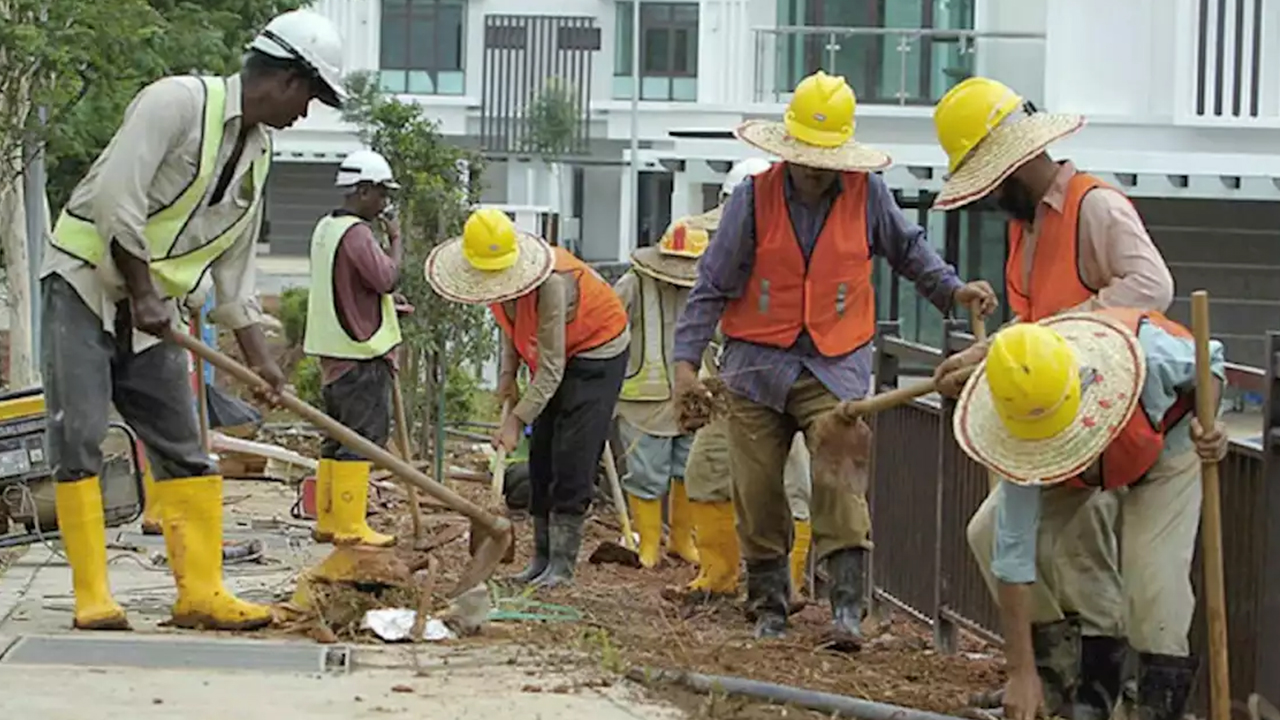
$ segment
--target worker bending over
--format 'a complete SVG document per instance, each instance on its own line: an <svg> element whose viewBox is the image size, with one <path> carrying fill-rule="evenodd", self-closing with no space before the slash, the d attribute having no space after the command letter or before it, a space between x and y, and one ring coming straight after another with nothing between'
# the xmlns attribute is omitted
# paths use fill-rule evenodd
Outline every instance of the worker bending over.
<svg viewBox="0 0 1280 720"><path fill-rule="evenodd" d="M1081 688L1080 628L1065 602L1079 589L1064 587L1065 582L1090 584L1093 578L1064 570L1078 560L1057 542L1073 517L1043 512L1046 490L1087 495L1099 488L1118 497L1121 509L1120 562L1128 642L1137 655L1137 679L1095 713L1075 716L1109 718L1117 707L1128 718L1179 720L1197 672L1188 639L1196 604L1190 575L1202 502L1201 460L1220 461L1227 452L1227 437L1220 421L1206 433L1193 415L1196 371L1194 342L1187 330L1157 313L1138 309L1110 308L1088 313L1063 314L1042 321L1012 325L975 350L945 362L947 375L983 363L961 391L954 416L954 436L964 452L1002 478L993 498L998 510L982 515L978 536L992 539L989 545L974 545L975 556L1000 606L1009 673L1003 700L1008 720L1033 720L1041 708L1050 716L1071 716ZM1225 378L1223 347L1215 340L1210 349L1216 401ZM1051 655L1037 651L1047 641L1056 649Z"/></svg>
<svg viewBox="0 0 1280 720"><path fill-rule="evenodd" d="M1006 296L1016 318L1034 322L1064 311L1120 307L1166 312L1173 299L1172 275L1131 201L1115 188L1065 162L1055 162L1044 150L1049 144L1079 131L1085 125L1082 116L1042 113L1008 87L988 78L974 77L957 84L936 106L935 123L939 142L949 158L949 176L933 207L951 211L990 196L1010 217L1008 262L1005 270ZM1123 605L1115 527L1121 501L1117 494L1056 486L1042 491L1042 514L1072 519L1058 537L1060 551L1077 559L1061 568L1064 604L1078 616L1084 640L1081 644L1082 689L1077 700L1082 712L1104 713L1121 686L1124 660ZM969 533L978 546L989 547L992 539L974 534L987 527L997 507L993 496L975 514ZM1036 643L1037 652L1061 658L1063 651L1045 637Z"/></svg>
<svg viewBox="0 0 1280 720"><path fill-rule="evenodd" d="M394 375L397 371L396 349L402 340L397 311L409 307L394 294L404 256L404 243L397 220L384 217L392 191L399 189L386 158L375 152L362 149L347 156L340 165L335 184L346 193L342 207L322 217L313 232L310 250L310 281L304 351L319 358L324 410L334 419L382 448L390 437ZM313 534L316 541L384 547L394 544L396 538L371 530L366 519L371 464L368 459L329 436L322 445L317 478L317 519ZM389 252L384 252L372 230L377 221L388 236Z"/></svg>
<svg viewBox="0 0 1280 720"><path fill-rule="evenodd" d="M738 535L747 566L747 611L760 637L778 637L785 631L790 589L788 558L794 525L786 501L782 472L796 430L811 434L815 420L839 402L864 396L868 391L875 326L873 256L882 255L942 310L980 300L989 313L996 301L987 283L963 285L927 242L923 230L904 219L883 181L871 172L888 167L890 158L853 140L855 97L844 79L818 72L799 83L783 122L749 121L737 129L738 138L785 161L739 185L728 202L713 242L699 264L699 276L677 329L675 354L678 392L699 392L698 364L719 324L727 339L720 373L730 393L729 439ZM815 464L812 493L813 534L816 558L827 563L833 619L828 645L845 651L860 648L866 603L866 553L872 549L864 467L857 478L841 478Z"/></svg>
<svg viewBox="0 0 1280 720"><path fill-rule="evenodd" d="M516 448L523 426L532 425L529 459L531 499L530 510L534 523L534 557L516 580L546 587L571 582L582 538L583 523L594 494L596 474L627 366L630 341L626 310L609 284L587 265L567 251L516 229L505 212L485 207L470 214L463 235L435 248L426 263L427 278L437 293L454 302L488 305L504 336L498 391L501 402L515 404L494 435L494 445L510 451ZM520 361L529 367L533 377L523 396L517 397L516 374Z"/></svg>
<svg viewBox="0 0 1280 720"><path fill-rule="evenodd" d="M103 461L101 449L112 403L146 446L154 462L155 494L178 594L172 624L184 628L251 629L271 623L270 608L241 601L225 589L222 578L222 480L217 466L201 444L185 352L166 339L178 316L176 301L194 290L206 271L212 274L218 300L210 319L233 331L248 363L273 388L281 388L285 377L268 351L255 298L253 259L262 219L262 196L271 162L270 128L284 129L305 115L312 99L337 107L344 95L341 85L342 46L338 32L326 18L310 11L292 11L275 17L252 42L241 73L227 77L172 76L154 82L134 97L116 134L74 190L49 239L41 276L43 312L43 368L48 409L49 452L54 474L58 520L72 571L75 599L74 626L86 629L128 629L125 611L112 599L107 579L104 520L99 476Z"/></svg>

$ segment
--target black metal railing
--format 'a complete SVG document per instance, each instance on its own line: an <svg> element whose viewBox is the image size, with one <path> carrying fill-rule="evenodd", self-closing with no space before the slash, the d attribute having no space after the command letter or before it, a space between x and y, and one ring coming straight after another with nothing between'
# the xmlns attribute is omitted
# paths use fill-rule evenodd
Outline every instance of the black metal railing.
<svg viewBox="0 0 1280 720"><path fill-rule="evenodd" d="M967 545L966 525L990 491L988 472L961 452L952 436L951 403L933 394L875 416L874 480L869 499L874 520L876 547L872 568L876 603L890 605L933 627L936 646L943 652L955 652L959 630L999 642L998 611ZM1223 537L1232 691L1234 700L1243 701L1252 693L1273 694L1280 685L1280 493L1280 454L1275 437L1280 431L1280 385L1276 371L1229 364L1228 384L1234 391L1258 394L1266 399L1259 423L1262 438L1232 439L1229 455L1221 466ZM901 367L934 368L946 355L967 347L973 340L959 321L948 320L944 335L948 348L932 348L900 339L896 321L880 322L876 342L875 381L880 392L914 380L903 376ZM1193 633L1193 649L1202 660L1208 658L1203 604L1198 607ZM1194 703L1203 709L1207 697L1207 659L1203 661ZM1280 364L1280 333L1268 334L1268 357ZM1198 590L1202 577L1197 550L1194 578Z"/></svg>

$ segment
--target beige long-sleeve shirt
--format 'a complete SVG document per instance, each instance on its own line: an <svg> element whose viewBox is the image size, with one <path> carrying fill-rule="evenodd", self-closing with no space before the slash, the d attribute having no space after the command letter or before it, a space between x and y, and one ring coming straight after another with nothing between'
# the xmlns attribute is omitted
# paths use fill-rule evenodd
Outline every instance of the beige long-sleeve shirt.
<svg viewBox="0 0 1280 720"><path fill-rule="evenodd" d="M1169 269L1133 204L1119 191L1109 188L1100 188L1086 194L1079 210L1078 241L1079 245L1078 260L1080 277L1089 287L1100 288L1096 296L1072 310L1089 311L1104 307L1128 307L1166 312L1174 299L1174 282ZM1025 249L1022 271L1022 286L1027 288L1042 218L1048 210L1063 212L1069 180L1079 172L1071 162L1064 162L1037 209L1037 220L1024 234Z"/></svg>
<svg viewBox="0 0 1280 720"><path fill-rule="evenodd" d="M148 216L172 203L195 178L201 153L205 90L196 76L173 76L158 80L142 90L131 103L116 134L73 191L66 209L73 215L91 220L105 242L115 241L128 252L149 262L151 253L144 232ZM252 163L270 150L270 136L263 126L248 129L242 152L222 199L211 206L207 196L175 243L174 254L191 252L224 232L241 217L254 198ZM260 229L261 206L246 232L210 266L217 302L209 318L228 329L239 329L258 322L262 316L255 295L255 247ZM125 282L108 251L97 269L58 249L46 238L41 278L55 273L65 278L93 311L102 317L104 330L114 332L116 304L128 296ZM222 142L208 191L210 196L232 155L242 128L242 80L237 74L227 78ZM132 347L139 352L160 340L135 330ZM176 320L179 304L173 303Z"/></svg>
<svg viewBox="0 0 1280 720"><path fill-rule="evenodd" d="M526 424L531 424L540 414L557 391L563 379L566 365L566 325L574 319L578 310L579 296L577 283L560 274L554 273L537 288L538 324L536 337L538 366L530 384L513 410L516 417ZM630 342L629 327L612 340L576 356L585 359L608 359L616 357L628 349ZM511 338L503 332L500 378L514 379L520 360ZM508 320L515 321L515 300L502 304Z"/></svg>
<svg viewBox="0 0 1280 720"><path fill-rule="evenodd" d="M617 412L624 420L646 434L661 437L675 437L682 434L675 409L674 398L674 347L675 327L687 300L689 290L664 282L656 281L661 310L664 356L668 361L668 380L672 386L672 399L661 402L619 402ZM634 332L644 332L634 328L643 320L640 305L640 277L633 271L623 275L613 287L626 309ZM642 361L633 350L631 362L636 363Z"/></svg>

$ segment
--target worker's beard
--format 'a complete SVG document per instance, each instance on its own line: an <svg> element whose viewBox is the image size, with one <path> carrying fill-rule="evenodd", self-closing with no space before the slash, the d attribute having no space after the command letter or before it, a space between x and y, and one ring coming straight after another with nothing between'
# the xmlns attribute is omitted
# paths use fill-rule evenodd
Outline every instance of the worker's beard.
<svg viewBox="0 0 1280 720"><path fill-rule="evenodd" d="M1001 184L996 193L996 204L1005 212L1012 216L1016 220L1029 224L1034 223L1038 201L1021 181L1011 177Z"/></svg>

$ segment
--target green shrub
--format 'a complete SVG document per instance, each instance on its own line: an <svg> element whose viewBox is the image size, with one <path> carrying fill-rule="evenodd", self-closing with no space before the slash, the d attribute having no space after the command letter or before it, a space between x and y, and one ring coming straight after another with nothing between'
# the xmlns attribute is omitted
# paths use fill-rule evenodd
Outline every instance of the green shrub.
<svg viewBox="0 0 1280 720"><path fill-rule="evenodd" d="M304 356L296 365L290 377L290 381L300 399L316 407L322 407L322 377L319 359L313 356Z"/></svg>
<svg viewBox="0 0 1280 720"><path fill-rule="evenodd" d="M284 290L279 297L279 318L283 326L287 342L291 346L299 346L303 343L307 318L307 309L309 294L307 287L291 287Z"/></svg>

